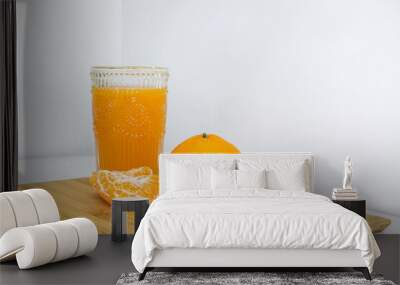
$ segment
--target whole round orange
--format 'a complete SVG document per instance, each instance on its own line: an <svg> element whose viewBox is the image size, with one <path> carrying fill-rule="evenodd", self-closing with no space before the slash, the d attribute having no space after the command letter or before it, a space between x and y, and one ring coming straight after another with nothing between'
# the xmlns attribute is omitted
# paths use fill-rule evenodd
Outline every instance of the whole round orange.
<svg viewBox="0 0 400 285"><path fill-rule="evenodd" d="M172 151L172 153L178 153L176 154L183 153L230 153L234 154L236 153L240 153L239 149L229 142L215 134L210 134L202 133L204 134L194 136L187 139L175 147Z"/></svg>

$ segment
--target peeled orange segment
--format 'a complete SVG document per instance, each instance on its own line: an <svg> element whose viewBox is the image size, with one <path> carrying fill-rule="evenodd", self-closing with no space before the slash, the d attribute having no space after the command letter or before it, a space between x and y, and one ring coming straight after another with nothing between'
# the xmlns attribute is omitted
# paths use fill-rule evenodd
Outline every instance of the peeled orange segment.
<svg viewBox="0 0 400 285"><path fill-rule="evenodd" d="M125 171L118 171L100 170L96 172L93 172L89 180L93 188L107 203L111 204L113 198L118 198L132 196L138 196L147 197L151 201L157 197L159 192L158 187L158 175L154 175L152 171L149 167L140 167Z"/></svg>
<svg viewBox="0 0 400 285"><path fill-rule="evenodd" d="M141 176L152 175L153 173L152 169L150 167L144 166L143 167L135 168L131 169L127 171L126 172L127 175L134 176Z"/></svg>

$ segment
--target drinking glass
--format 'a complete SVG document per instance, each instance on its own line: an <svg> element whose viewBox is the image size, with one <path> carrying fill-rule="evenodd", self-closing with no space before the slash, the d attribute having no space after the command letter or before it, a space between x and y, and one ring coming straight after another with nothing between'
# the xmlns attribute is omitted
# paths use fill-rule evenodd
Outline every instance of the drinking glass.
<svg viewBox="0 0 400 285"><path fill-rule="evenodd" d="M97 169L102 170L126 170L146 166L151 168L156 175L158 172L158 155L162 152L165 131L166 119L167 86L169 74L167 68L155 67L135 67L96 66L91 68L92 92L93 125L96 147Z"/></svg>

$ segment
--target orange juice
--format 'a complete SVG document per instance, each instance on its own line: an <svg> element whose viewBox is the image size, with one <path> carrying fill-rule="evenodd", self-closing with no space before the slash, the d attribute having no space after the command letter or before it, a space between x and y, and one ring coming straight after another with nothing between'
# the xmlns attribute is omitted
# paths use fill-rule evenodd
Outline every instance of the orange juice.
<svg viewBox="0 0 400 285"><path fill-rule="evenodd" d="M98 87L94 86L92 89L92 100L94 131L96 143L97 159L98 168L110 170L126 170L138 167L146 166L151 168L154 173L158 173L158 154L162 152L166 120L166 104L167 88L123 87Z"/></svg>

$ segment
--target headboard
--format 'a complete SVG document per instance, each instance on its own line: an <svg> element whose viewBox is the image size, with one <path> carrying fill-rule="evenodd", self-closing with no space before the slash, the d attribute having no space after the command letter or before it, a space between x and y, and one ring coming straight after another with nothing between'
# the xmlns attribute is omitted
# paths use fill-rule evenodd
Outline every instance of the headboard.
<svg viewBox="0 0 400 285"><path fill-rule="evenodd" d="M208 161L224 159L225 160L230 160L234 161L241 158L244 159L267 159L275 160L284 159L303 160L306 162L308 170L306 176L309 184L310 192L314 192L314 159L312 153L297 153L252 153L230 154L160 154L159 159L159 188L160 194L165 192L166 181L167 177L166 173L167 161L204 160Z"/></svg>

